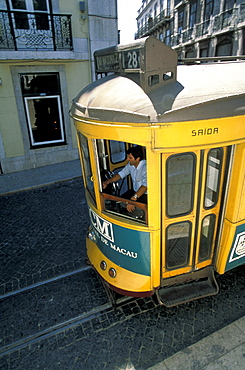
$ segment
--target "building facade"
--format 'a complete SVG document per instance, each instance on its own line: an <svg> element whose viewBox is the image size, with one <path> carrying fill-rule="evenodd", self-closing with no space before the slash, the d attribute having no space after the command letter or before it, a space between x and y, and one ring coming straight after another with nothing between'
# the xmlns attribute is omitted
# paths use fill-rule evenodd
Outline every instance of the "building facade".
<svg viewBox="0 0 245 370"><path fill-rule="evenodd" d="M179 58L192 58L222 56L245 55L245 4L244 0L142 0L142 7L138 10L137 23L137 31L135 39L151 35L156 37L173 48L178 52Z"/></svg>
<svg viewBox="0 0 245 370"><path fill-rule="evenodd" d="M88 0L84 1L64 0L0 0L0 169L0 173L4 174L67 161L78 158L78 152L75 131L69 113L72 99L76 96L79 91L93 80L93 54L94 50L117 44L118 40L117 0Z"/></svg>

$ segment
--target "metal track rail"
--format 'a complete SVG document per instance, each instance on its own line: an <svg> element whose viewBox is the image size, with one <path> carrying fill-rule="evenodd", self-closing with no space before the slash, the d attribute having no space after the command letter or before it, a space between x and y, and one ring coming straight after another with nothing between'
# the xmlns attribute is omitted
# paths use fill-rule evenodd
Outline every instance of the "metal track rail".
<svg viewBox="0 0 245 370"><path fill-rule="evenodd" d="M77 316L55 325L47 328L39 332L16 341L4 347L0 348L0 357L7 355L40 341L51 337L71 328L89 321L99 317L103 314L113 311L117 307L135 298L125 296L121 296L116 299L111 301L109 296L109 302L94 308ZM91 266L85 266L77 270L48 279L39 283L28 286L22 289L17 290L6 294L0 297L2 299L27 291L46 284L51 283L60 279L68 277L80 272L88 270L92 268Z"/></svg>
<svg viewBox="0 0 245 370"><path fill-rule="evenodd" d="M14 291L12 291L1 296L0 295L0 300L24 292L43 285L59 280L87 270L92 268L92 266L85 266L81 268L64 274L59 275L49 279L36 283L25 287Z"/></svg>
<svg viewBox="0 0 245 370"><path fill-rule="evenodd" d="M39 341L50 337L58 334L66 330L91 320L102 315L102 313L108 312L114 309L111 303L106 304L102 305L95 308L74 318L72 318L64 322L50 327L42 331L22 339L4 347L0 351L0 357L7 355Z"/></svg>
<svg viewBox="0 0 245 370"><path fill-rule="evenodd" d="M50 327L42 331L17 341L0 349L0 357L2 357L9 354L22 349L30 345L58 334L66 330L89 321L95 318L99 317L103 314L114 310L115 308L111 302L106 304L102 305L95 308L78 316L56 325ZM123 304L127 301L132 299L132 297L123 297L117 300L117 307Z"/></svg>

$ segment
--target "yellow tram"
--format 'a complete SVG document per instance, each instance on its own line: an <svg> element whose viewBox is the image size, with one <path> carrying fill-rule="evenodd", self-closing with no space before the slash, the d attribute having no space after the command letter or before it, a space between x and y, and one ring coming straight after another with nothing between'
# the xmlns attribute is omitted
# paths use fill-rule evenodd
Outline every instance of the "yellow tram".
<svg viewBox="0 0 245 370"><path fill-rule="evenodd" d="M95 66L98 79L81 91L73 101L71 112L76 128L91 223L86 242L88 259L109 288L124 295L133 296L148 296L156 293L160 303L170 306L218 293L216 276L245 263L245 61L203 63L188 65L177 65L177 53L154 37L148 37L136 41L129 45L120 45L95 51ZM120 172L128 162L127 149L139 145L143 152L147 176L147 203L142 203L135 199L126 199L121 195L133 186L130 174L103 189L103 181ZM127 212L127 204L133 204L133 211Z"/></svg>

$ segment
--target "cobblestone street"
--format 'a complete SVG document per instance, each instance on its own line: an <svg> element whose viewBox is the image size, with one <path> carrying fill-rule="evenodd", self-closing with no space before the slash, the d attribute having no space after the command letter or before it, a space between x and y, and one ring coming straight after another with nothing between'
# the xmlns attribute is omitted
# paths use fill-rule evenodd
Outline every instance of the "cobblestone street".
<svg viewBox="0 0 245 370"><path fill-rule="evenodd" d="M155 298L139 298L121 302L117 308L112 307L101 283L92 269L86 265L85 237L89 222L83 187L81 179L76 179L36 189L16 193L0 197L1 216L0 266L1 270L0 293L1 297L0 352L0 369L73 369L100 370L131 369L144 370L162 361L170 356L229 324L243 316L245 303L244 276L244 267L240 267L219 278L220 291L218 295L170 308L159 306Z"/></svg>
<svg viewBox="0 0 245 370"><path fill-rule="evenodd" d="M85 264L86 255L85 250L85 237L89 222L82 181L79 179L37 189L17 193L1 197L1 228L4 232L1 236L1 265L0 295L13 291L79 268Z"/></svg>

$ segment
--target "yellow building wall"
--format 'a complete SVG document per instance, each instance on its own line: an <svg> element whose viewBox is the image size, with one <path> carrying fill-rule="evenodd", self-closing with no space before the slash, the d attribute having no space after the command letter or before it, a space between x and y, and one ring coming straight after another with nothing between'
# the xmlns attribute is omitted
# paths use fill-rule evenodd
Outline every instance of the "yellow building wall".
<svg viewBox="0 0 245 370"><path fill-rule="evenodd" d="M59 50L55 51L43 50L27 50L21 51L5 50L1 58L0 71L0 77L2 80L2 86L0 86L0 154L2 154L1 165L4 174L71 160L78 158L77 142L75 128L72 120L69 115L70 110L73 98L86 86L92 82L91 48L89 32L96 32L88 20L88 2L85 0L85 5L86 9L83 14L80 10L79 1L60 0L53 3L53 9L54 13L71 15L71 26L73 45L73 50ZM59 73L60 77L66 144L60 145L31 148L23 101L19 80L19 73L53 73L51 72ZM105 43L111 42L111 39L105 41L102 37L95 41L99 45ZM112 25L112 31L117 39L117 30L114 22ZM99 6L103 8L102 2L98 2Z"/></svg>
<svg viewBox="0 0 245 370"><path fill-rule="evenodd" d="M66 67L67 75L67 87L69 103L70 103L69 109L70 109L72 102L72 101L81 90L90 83L91 83L91 74L90 63L87 61L82 61L78 62L72 63L67 63ZM76 130L72 119L71 118L72 138L73 146L77 148Z"/></svg>
<svg viewBox="0 0 245 370"><path fill-rule="evenodd" d="M84 13L81 12L79 8L79 1L75 2L74 1L60 0L59 3L60 14L72 14L72 37L75 38L87 38L88 36L88 29L87 6L87 2L85 1L86 5L85 6L86 9ZM85 16L87 17L82 17Z"/></svg>
<svg viewBox="0 0 245 370"><path fill-rule="evenodd" d="M11 75L9 66L4 64L0 64L0 76L2 80L2 86L0 86L0 130L5 153L7 157L11 157L20 156L24 155L24 148L21 131L19 123L18 114L16 103L15 94Z"/></svg>

